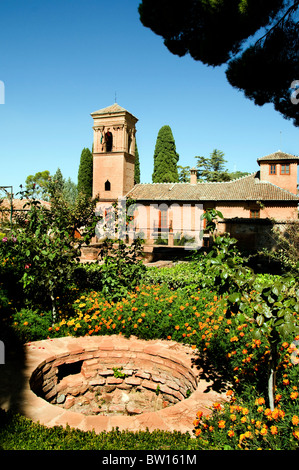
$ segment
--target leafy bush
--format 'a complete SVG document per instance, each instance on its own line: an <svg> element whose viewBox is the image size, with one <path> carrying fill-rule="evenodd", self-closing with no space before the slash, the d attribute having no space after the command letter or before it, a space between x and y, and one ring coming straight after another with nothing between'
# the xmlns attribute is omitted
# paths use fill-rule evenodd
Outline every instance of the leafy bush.
<svg viewBox="0 0 299 470"><path fill-rule="evenodd" d="M173 449L180 450L189 449L198 450L201 448L199 442L188 433L156 431L151 432L147 431L140 431L136 432L126 431L119 431L117 428L109 432L104 432L97 434L92 431L85 432L68 427L64 429L60 426L56 426L49 428L45 427L26 418L18 414L6 413L0 409L0 449L3 450L133 450L166 450Z"/></svg>
<svg viewBox="0 0 299 470"><path fill-rule="evenodd" d="M2 282L8 282L4 274L8 269L8 274L12 274L16 285L21 286L23 299L33 305L43 304L44 307L51 306L53 323L56 321L57 311L57 304L56 300L64 291L68 280L70 280L75 260L80 256L80 248L84 242L88 244L94 234L95 227L98 220L94 212L96 200L91 200L83 195L79 195L74 206L68 204L64 199L61 192L57 190L56 185L51 185L51 206L47 208L34 199L27 199L24 208L28 210L17 216L17 220L12 229L9 237L3 237L0 243L0 259L2 264ZM77 229L81 229L81 238L76 238L75 234ZM28 193L23 191L21 197L28 197Z"/></svg>
<svg viewBox="0 0 299 470"><path fill-rule="evenodd" d="M46 334L51 326L52 322L52 315L50 311L43 313L37 310L33 311L30 309L23 308L19 311L15 312L12 316L12 324L15 334L22 343L23 343L45 339Z"/></svg>
<svg viewBox="0 0 299 470"><path fill-rule="evenodd" d="M202 272L198 269L196 269L194 264L188 263L179 263L170 268L168 267L148 267L142 278L144 284L166 284L170 288L177 289L187 287L193 287L195 288L201 285L203 278Z"/></svg>

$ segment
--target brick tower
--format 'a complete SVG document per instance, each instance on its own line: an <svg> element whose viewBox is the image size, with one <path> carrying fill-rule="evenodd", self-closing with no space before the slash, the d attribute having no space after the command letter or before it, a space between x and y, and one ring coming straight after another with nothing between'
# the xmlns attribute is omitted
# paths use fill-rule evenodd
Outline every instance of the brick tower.
<svg viewBox="0 0 299 470"><path fill-rule="evenodd" d="M276 152L258 159L258 163L260 167L260 177L261 181L267 181L279 187L297 195L297 167L299 163L299 157L289 154L283 152L279 150Z"/></svg>
<svg viewBox="0 0 299 470"><path fill-rule="evenodd" d="M93 127L94 133L93 156L93 197L99 196L101 202L114 202L133 188L134 184L135 154L135 138L137 118L116 103L111 106L91 113L94 123Z"/></svg>

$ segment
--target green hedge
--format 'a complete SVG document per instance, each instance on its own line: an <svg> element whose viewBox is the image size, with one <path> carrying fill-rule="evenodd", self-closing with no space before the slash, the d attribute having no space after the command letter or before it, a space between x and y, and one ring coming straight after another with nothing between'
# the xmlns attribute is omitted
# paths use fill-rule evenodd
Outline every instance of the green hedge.
<svg viewBox="0 0 299 470"><path fill-rule="evenodd" d="M44 427L38 423L34 423L29 419L17 414L0 409L0 450L112 450L116 451L121 450L191 450L201 450L198 440L193 438L189 433L171 432L166 432L158 430L153 432L145 431L132 432L130 431L120 431L117 428L109 432L104 432L97 434L93 431L86 432L67 427L65 430L62 426L57 426L50 428Z"/></svg>

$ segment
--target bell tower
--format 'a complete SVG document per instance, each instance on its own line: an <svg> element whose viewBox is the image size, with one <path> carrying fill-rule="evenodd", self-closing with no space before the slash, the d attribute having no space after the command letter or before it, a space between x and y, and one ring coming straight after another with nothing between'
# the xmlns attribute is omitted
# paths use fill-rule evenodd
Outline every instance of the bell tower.
<svg viewBox="0 0 299 470"><path fill-rule="evenodd" d="M91 113L94 123L93 128L94 132L93 149L93 197L99 196L100 201L107 202L113 202L123 196L133 188L134 184L135 154L135 138L137 118L116 103L111 106Z"/></svg>

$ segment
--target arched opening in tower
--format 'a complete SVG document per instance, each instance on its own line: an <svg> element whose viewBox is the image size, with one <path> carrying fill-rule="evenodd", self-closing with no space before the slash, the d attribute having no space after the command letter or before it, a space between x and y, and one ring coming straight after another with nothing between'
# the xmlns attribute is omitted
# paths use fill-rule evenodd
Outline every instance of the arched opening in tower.
<svg viewBox="0 0 299 470"><path fill-rule="evenodd" d="M109 131L108 130L105 134L106 151L106 152L110 152L112 151L113 141L113 137L111 132Z"/></svg>

